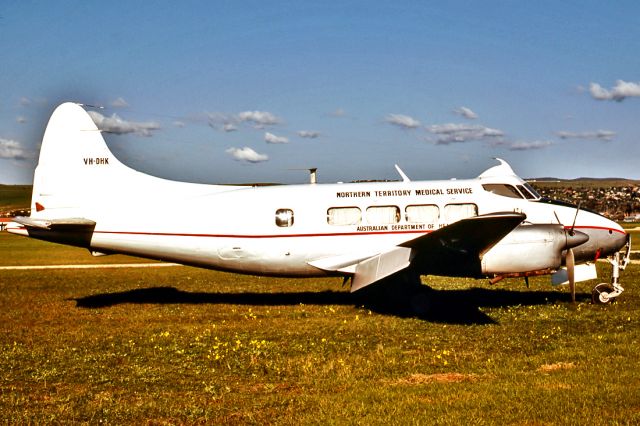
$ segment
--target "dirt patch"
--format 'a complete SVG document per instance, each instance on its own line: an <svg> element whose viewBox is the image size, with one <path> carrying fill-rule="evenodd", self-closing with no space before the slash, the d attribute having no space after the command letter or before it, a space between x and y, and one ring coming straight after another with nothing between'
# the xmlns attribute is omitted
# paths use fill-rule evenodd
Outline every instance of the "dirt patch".
<svg viewBox="0 0 640 426"><path fill-rule="evenodd" d="M398 380L393 383L398 384L418 384L441 383L449 383L470 382L478 380L478 376L473 374L451 373L444 373L426 374L416 373Z"/></svg>
<svg viewBox="0 0 640 426"><path fill-rule="evenodd" d="M549 364L545 364L539 367L538 371L547 373L562 370L566 370L575 368L575 364L572 362L556 362L558 363Z"/></svg>

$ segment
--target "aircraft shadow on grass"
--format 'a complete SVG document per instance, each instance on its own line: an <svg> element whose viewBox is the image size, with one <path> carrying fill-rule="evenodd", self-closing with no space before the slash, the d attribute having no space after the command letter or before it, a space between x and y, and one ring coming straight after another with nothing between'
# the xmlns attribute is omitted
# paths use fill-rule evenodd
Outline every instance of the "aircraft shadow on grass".
<svg viewBox="0 0 640 426"><path fill-rule="evenodd" d="M391 301L386 298L368 294L350 293L339 291L268 293L243 292L236 293L188 292L172 287L151 287L120 292L91 295L73 299L79 308L104 308L124 304L218 304L268 306L319 305L350 305L367 309L377 313L402 317L416 317L430 322L467 325L478 324L492 324L497 323L480 308L502 308L521 305L542 305L568 301L568 295L559 292L533 291L528 292L497 289L474 288L457 290L429 290L428 295L428 304L423 313L417 315L410 304ZM584 301L588 299L587 295L577 294L577 301Z"/></svg>

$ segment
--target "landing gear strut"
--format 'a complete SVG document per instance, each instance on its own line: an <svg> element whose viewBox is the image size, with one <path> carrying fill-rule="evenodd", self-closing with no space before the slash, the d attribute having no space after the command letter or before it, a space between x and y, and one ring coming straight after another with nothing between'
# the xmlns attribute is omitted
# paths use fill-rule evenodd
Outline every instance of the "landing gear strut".
<svg viewBox="0 0 640 426"><path fill-rule="evenodd" d="M624 271L630 260L630 256L631 248L630 235L627 235L627 242L624 256L621 259L620 252L617 252L606 260L612 265L611 284L607 283L600 283L595 286L592 291L592 303L597 304L608 304L615 300L625 289L619 284L620 271Z"/></svg>

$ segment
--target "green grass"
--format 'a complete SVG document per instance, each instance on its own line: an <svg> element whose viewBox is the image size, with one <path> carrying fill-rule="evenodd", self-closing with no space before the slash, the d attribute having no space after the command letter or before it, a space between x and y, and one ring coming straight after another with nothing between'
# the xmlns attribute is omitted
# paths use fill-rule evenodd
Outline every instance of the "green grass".
<svg viewBox="0 0 640 426"><path fill-rule="evenodd" d="M32 185L0 185L0 213L21 209L29 209L30 206Z"/></svg>
<svg viewBox="0 0 640 426"><path fill-rule="evenodd" d="M423 319L384 312L383 308L349 294L338 279L296 280L243 276L189 268L0 271L0 418L9 423L174 424L189 423L248 424L638 424L640 420L640 382L639 267L632 264L622 276L626 291L617 303L605 307L588 304L592 283L578 283L578 304L569 304L566 289L553 289L545 279L532 279L528 290L521 280L506 280L493 287L483 281L425 277L435 290L433 311ZM118 262L130 262L130 258L92 258L86 252L0 233L0 264L75 263L114 259Z"/></svg>

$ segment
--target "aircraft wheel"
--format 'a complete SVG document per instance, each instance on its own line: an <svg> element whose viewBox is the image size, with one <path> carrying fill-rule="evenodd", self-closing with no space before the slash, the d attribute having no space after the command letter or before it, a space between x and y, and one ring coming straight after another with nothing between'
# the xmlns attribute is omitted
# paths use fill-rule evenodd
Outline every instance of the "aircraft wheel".
<svg viewBox="0 0 640 426"><path fill-rule="evenodd" d="M608 295L613 292L614 292L614 288L609 284L604 282L595 286L592 291L592 304L607 304L615 300L615 297L611 298Z"/></svg>

